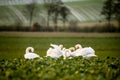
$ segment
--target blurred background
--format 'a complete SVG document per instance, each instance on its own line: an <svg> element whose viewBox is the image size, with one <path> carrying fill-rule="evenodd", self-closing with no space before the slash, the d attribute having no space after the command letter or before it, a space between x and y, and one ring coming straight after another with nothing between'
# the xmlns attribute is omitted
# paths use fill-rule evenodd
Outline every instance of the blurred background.
<svg viewBox="0 0 120 80"><path fill-rule="evenodd" d="M120 10L120 1L118 0L0 0L0 31L51 31L49 32L57 31L62 32L66 31L73 32L120 32Z"/></svg>

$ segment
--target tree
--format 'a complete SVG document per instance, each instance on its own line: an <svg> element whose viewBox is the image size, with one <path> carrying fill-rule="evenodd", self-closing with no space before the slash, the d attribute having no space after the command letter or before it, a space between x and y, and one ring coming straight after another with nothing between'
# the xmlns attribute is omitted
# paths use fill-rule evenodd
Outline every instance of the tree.
<svg viewBox="0 0 120 80"><path fill-rule="evenodd" d="M106 0L104 3L104 4L101 14L105 15L105 16L108 21L110 27L110 23L113 15L113 0Z"/></svg>
<svg viewBox="0 0 120 80"><path fill-rule="evenodd" d="M59 16L60 10L60 6L62 2L60 1L62 0L56 0L58 1L52 0L45 0L44 3L46 4L44 4L47 11L47 24L48 28L49 26L50 15L53 19L53 21L55 25L54 28L55 26L55 30L57 30L57 25L58 21L57 21Z"/></svg>
<svg viewBox="0 0 120 80"><path fill-rule="evenodd" d="M31 3L26 5L26 9L28 10L29 16L29 25L32 26L33 15L36 7L36 0L32 0Z"/></svg>
<svg viewBox="0 0 120 80"><path fill-rule="evenodd" d="M53 0L47 0L43 1L45 2L45 7L47 11L47 16L48 14L47 19L47 26L49 26L50 15L53 19L55 31L56 30L58 29L58 25L56 24L58 24L58 20L60 16L63 18L63 23L65 24L66 19L67 21L67 16L69 12L69 9L62 4L64 3L60 0L55 0L57 1Z"/></svg>
<svg viewBox="0 0 120 80"><path fill-rule="evenodd" d="M61 14L64 27L65 27L65 22L67 21L67 17L70 12L70 11L67 7L63 5L64 6L61 6L60 14Z"/></svg>
<svg viewBox="0 0 120 80"><path fill-rule="evenodd" d="M55 30L59 29L58 28L58 24L57 26L58 22L58 18L61 12L60 13L61 9L61 5L64 3L60 2L56 2L55 4L54 2L53 14L54 14L53 17L53 21L55 25L54 28L55 26Z"/></svg>
<svg viewBox="0 0 120 80"><path fill-rule="evenodd" d="M120 29L120 0L115 0L114 3L113 12L115 16L115 18L118 22L118 24Z"/></svg>
<svg viewBox="0 0 120 80"><path fill-rule="evenodd" d="M51 2L47 2L47 0L44 5L47 11L47 27L49 27L49 25L50 15L52 14L54 6Z"/></svg>

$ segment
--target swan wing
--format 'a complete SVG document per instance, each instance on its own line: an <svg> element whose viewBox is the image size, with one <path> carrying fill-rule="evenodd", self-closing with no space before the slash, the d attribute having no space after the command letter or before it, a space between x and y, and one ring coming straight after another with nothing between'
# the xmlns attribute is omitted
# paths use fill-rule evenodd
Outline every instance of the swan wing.
<svg viewBox="0 0 120 80"><path fill-rule="evenodd" d="M61 50L60 46L59 46L55 44L50 44L50 46L51 46L55 49Z"/></svg>
<svg viewBox="0 0 120 80"><path fill-rule="evenodd" d="M50 46L51 46L58 51L59 54L63 54L62 53L61 47L55 44L50 44Z"/></svg>
<svg viewBox="0 0 120 80"><path fill-rule="evenodd" d="M51 53L52 49L53 48L49 48L46 53L47 53L46 56L47 56Z"/></svg>
<svg viewBox="0 0 120 80"><path fill-rule="evenodd" d="M92 57L96 56L95 53L94 49L90 47L86 47L85 49L84 47L82 51L83 57Z"/></svg>
<svg viewBox="0 0 120 80"><path fill-rule="evenodd" d="M82 56L82 49L78 49L72 53L74 53L74 56Z"/></svg>
<svg viewBox="0 0 120 80"><path fill-rule="evenodd" d="M95 50L90 47L86 47L88 48L84 48L82 49L83 55L94 54L95 51L93 51Z"/></svg>
<svg viewBox="0 0 120 80"><path fill-rule="evenodd" d="M47 52L46 58L48 56L50 56L52 58L59 58L61 56L57 50L55 49L49 48Z"/></svg>
<svg viewBox="0 0 120 80"><path fill-rule="evenodd" d="M28 53L24 55L25 59L30 59L39 58L40 56L34 53Z"/></svg>
<svg viewBox="0 0 120 80"><path fill-rule="evenodd" d="M49 57L54 58L59 58L59 56L55 53L51 53L53 54L48 55Z"/></svg>

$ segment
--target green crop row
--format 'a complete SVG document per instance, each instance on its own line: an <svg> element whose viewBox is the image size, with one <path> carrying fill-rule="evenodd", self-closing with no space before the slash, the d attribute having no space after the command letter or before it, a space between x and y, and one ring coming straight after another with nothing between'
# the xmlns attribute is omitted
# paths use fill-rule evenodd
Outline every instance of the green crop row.
<svg viewBox="0 0 120 80"><path fill-rule="evenodd" d="M0 59L0 80L23 80L21 79L28 80L119 80L120 78L120 60L119 58L109 57L105 58L107 59L93 58L89 59L85 59L81 57L75 57L71 59L69 59L63 60L62 57L56 60L57 59L47 58L40 59L28 60L18 58L10 59Z"/></svg>

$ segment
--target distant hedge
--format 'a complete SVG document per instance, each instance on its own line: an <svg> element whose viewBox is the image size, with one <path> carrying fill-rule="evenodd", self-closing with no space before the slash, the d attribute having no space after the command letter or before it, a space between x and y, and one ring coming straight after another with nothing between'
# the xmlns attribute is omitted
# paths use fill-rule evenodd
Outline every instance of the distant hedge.
<svg viewBox="0 0 120 80"><path fill-rule="evenodd" d="M42 32L52 32L56 31L61 32L120 32L120 28L118 27L103 25L105 26L101 26L97 25L99 26L88 27L84 26L85 27L74 26L60 27L59 26L57 30L55 29L53 28L55 27L52 27L42 26L38 24L34 24L32 27L28 26L21 26L9 25L11 26L1 25L0 27L0 31L23 31L30 32L28 31Z"/></svg>

